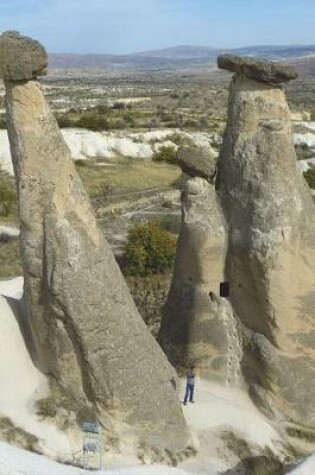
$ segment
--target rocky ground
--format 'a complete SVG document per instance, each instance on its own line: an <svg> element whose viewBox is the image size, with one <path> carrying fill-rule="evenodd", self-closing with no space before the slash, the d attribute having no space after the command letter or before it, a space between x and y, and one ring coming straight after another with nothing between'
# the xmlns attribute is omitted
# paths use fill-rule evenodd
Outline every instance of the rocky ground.
<svg viewBox="0 0 315 475"><path fill-rule="evenodd" d="M176 468L142 465L133 452L124 447L124 456L120 455L113 447L108 439L108 434L104 433L104 446L105 450L103 458L104 474L141 475L179 475L183 474L234 475L241 473L252 474L256 472L239 472L245 470L240 461L246 456L254 468L265 474L284 473L268 471L273 462L273 456L279 457L286 469L290 470L290 450L283 447L279 436L268 420L259 412L250 399L244 392L227 387L218 386L199 378L196 384L195 405L189 404L184 408L184 416L197 444L198 455L182 463ZM6 371L1 371L0 383L3 389L0 395L1 414L0 429L1 439L28 450L39 451L60 462L82 466L82 441L81 434L75 426L75 415L74 408L66 406L64 399L62 411L58 405L57 394L49 383L48 379L37 370L32 362L14 317L13 310L20 300L22 293L22 278L0 283L0 318L3 331L1 337L1 361L7 362ZM58 474L63 475L85 473L81 469L55 463L47 459L0 443L0 475L7 475L19 473L26 475ZM98 458L91 455L87 462L89 467L97 466ZM178 398L182 399L185 381L181 381L178 391ZM50 422L52 417L56 417L53 411L57 411L57 426L53 426ZM296 471L296 474L309 474L313 472ZM313 467L312 460L306 463Z"/></svg>

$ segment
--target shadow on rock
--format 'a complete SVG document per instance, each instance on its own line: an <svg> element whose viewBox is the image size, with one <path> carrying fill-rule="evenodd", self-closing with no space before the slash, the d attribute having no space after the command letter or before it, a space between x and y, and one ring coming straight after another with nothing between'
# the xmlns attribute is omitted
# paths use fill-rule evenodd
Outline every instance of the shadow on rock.
<svg viewBox="0 0 315 475"><path fill-rule="evenodd" d="M288 474L293 467L291 466L284 466L279 460L265 456L256 456L254 457L248 457L240 462L233 468L221 474L222 475L283 475Z"/></svg>

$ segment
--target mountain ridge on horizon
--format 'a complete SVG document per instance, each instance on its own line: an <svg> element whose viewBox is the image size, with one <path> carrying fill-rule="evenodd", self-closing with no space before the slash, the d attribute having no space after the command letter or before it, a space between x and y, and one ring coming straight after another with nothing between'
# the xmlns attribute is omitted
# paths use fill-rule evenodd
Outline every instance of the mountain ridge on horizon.
<svg viewBox="0 0 315 475"><path fill-rule="evenodd" d="M127 54L73 53L49 53L51 68L56 69L74 68L79 69L111 69L146 71L188 69L201 69L215 66L217 55L225 53L230 53L253 56L263 59L278 60L284 60L300 58L315 58L315 44L308 45L254 45L245 47L233 48L217 48L205 46L181 45L154 50L149 50L136 53Z"/></svg>

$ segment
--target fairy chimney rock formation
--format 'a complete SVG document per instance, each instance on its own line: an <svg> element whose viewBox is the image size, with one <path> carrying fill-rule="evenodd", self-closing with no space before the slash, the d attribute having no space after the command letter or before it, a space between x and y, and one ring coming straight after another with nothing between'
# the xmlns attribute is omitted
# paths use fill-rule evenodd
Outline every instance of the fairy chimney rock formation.
<svg viewBox="0 0 315 475"><path fill-rule="evenodd" d="M220 57L219 66L236 72L230 87L227 125L218 163L217 189L227 222L229 232L225 270L225 278L230 284L231 293L230 298L234 313L244 325L246 337L242 362L242 368L252 396L266 412L276 420L290 420L315 427L315 266L315 241L314 204L308 187L297 168L297 160L291 132L290 112L282 86L274 83L296 78L296 73L290 68L245 58L229 59Z"/></svg>
<svg viewBox="0 0 315 475"><path fill-rule="evenodd" d="M226 246L226 233L224 216L217 198L214 185L208 182L214 177L216 168L215 161L209 157L209 151L194 147L183 147L178 150L178 162L184 171L190 175L185 182L182 194L182 223L177 246L176 259L170 291L163 312L163 316L158 340L174 366L188 368L193 365L201 377L224 384L236 384L240 379L240 343L232 310L227 300L220 298L219 292L220 284L224 278L224 270Z"/></svg>
<svg viewBox="0 0 315 475"><path fill-rule="evenodd" d="M115 429L117 421L132 426L134 434L140 437L143 443L159 451L177 452L188 446L189 435L176 392L173 387L174 371L139 315L120 270L102 232L97 225L89 199L85 192L55 119L46 103L41 87L33 78L45 70L46 56L42 46L30 39L11 33L3 35L0 40L0 69L5 81L8 131L18 190L21 227L21 247L25 281L25 295L33 336L36 346L36 364L44 373L52 375L70 393L93 406L107 426Z"/></svg>

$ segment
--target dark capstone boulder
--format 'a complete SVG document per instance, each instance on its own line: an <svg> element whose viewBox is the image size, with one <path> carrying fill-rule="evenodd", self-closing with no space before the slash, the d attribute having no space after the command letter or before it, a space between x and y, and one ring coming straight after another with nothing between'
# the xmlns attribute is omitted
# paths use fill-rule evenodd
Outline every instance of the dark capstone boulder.
<svg viewBox="0 0 315 475"><path fill-rule="evenodd" d="M241 74L258 81L270 83L277 83L288 82L297 78L298 74L294 68L286 64L276 63L268 61L264 61L254 58L232 55L228 54L218 56L218 68Z"/></svg>
<svg viewBox="0 0 315 475"><path fill-rule="evenodd" d="M209 150L205 148L197 147L183 146L178 149L177 156L177 163L185 173L191 177L198 177L203 178L210 181L214 178L216 171L216 166L214 158L210 154Z"/></svg>
<svg viewBox="0 0 315 475"><path fill-rule="evenodd" d="M47 54L44 47L37 41L21 35L15 31L10 31L3 33L0 37L0 77L8 81L21 81L30 80L38 76L45 75L48 62Z"/></svg>

